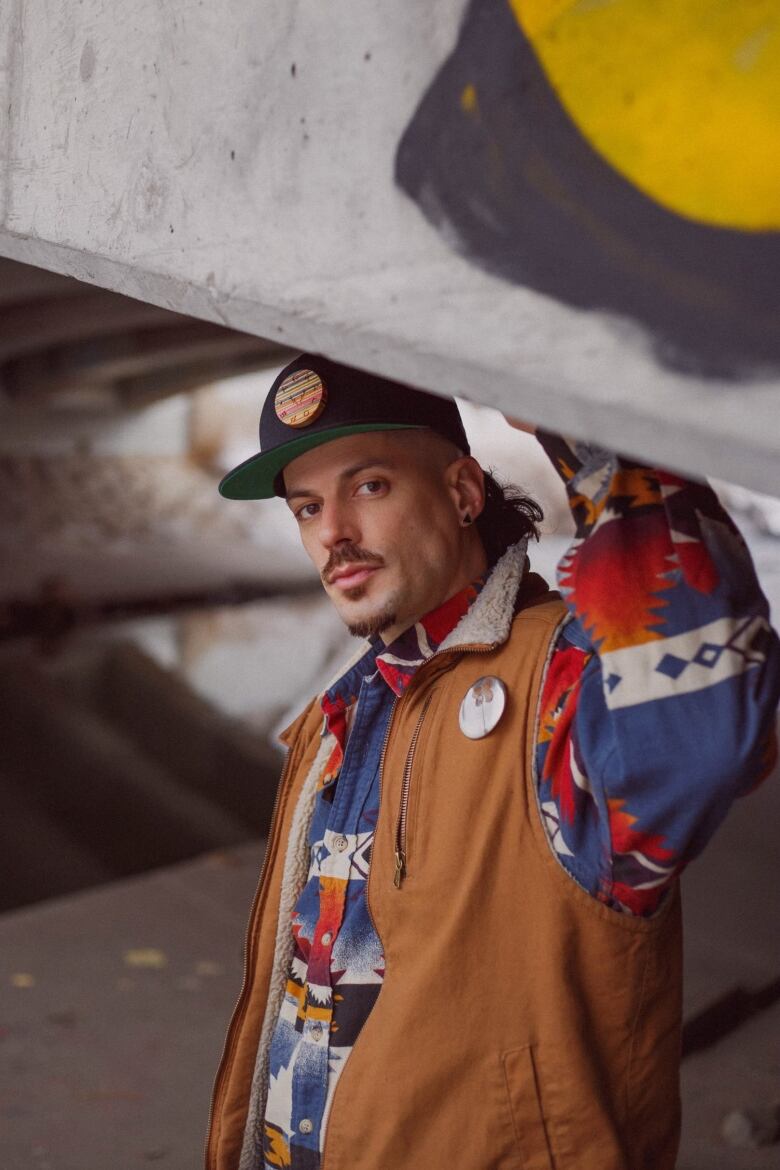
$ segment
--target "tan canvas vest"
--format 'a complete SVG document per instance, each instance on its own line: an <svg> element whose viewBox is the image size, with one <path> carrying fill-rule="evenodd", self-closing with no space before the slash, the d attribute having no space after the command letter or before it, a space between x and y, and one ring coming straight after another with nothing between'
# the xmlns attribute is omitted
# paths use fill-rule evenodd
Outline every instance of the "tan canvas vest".
<svg viewBox="0 0 780 1170"><path fill-rule="evenodd" d="M368 904L386 955L386 976L379 996L340 1077L327 1123L321 1170L674 1170L679 1129L678 1081L681 1004L681 923L677 889L653 919L639 919L609 909L579 887L553 854L541 822L533 765L537 701L552 642L563 615L562 602L551 598L518 613L507 642L438 654L420 669L392 716L382 772L380 811L368 885ZM246 986L229 1035L216 1089L207 1158L208 1170L237 1170L255 1057L273 970L277 922L285 842L291 831L296 800L318 749L322 715L314 702L289 730L290 755L249 935ZM458 708L469 687L484 674L503 680L510 698L499 726L484 739L469 740L459 731ZM401 803L406 803L403 844L407 864L399 887L396 860Z"/></svg>

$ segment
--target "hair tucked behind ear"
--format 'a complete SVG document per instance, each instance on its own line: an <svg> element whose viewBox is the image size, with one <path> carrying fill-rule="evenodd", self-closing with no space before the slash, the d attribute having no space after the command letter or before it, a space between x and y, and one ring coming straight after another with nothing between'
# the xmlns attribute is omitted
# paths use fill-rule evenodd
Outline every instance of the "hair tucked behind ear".
<svg viewBox="0 0 780 1170"><path fill-rule="evenodd" d="M539 524L543 518L543 510L535 500L524 494L520 488L512 484L501 485L492 474L484 472L485 507L475 522L484 547L489 565L493 565L509 546L519 541L526 536L539 540Z"/></svg>

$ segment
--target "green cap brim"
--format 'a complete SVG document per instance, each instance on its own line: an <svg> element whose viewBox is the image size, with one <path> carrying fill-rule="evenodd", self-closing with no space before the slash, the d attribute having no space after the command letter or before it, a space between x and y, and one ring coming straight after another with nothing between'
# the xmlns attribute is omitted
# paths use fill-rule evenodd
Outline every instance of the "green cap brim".
<svg viewBox="0 0 780 1170"><path fill-rule="evenodd" d="M228 472L219 484L219 492L225 498L242 500L271 498L276 495L275 482L278 475L292 460L314 448L341 437L363 432L422 428L410 424L390 423L357 423L301 436L266 453L260 452Z"/></svg>

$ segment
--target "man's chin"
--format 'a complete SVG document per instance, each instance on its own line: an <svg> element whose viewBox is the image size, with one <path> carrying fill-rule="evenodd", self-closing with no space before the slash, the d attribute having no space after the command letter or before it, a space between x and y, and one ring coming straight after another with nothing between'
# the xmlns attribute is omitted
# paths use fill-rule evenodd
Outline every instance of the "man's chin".
<svg viewBox="0 0 780 1170"><path fill-rule="evenodd" d="M382 633L396 624L399 598L394 590L384 590L384 597L371 597L372 574L368 581L348 590L329 588L328 594L341 619L352 636L370 639Z"/></svg>
<svg viewBox="0 0 780 1170"><path fill-rule="evenodd" d="M349 632L352 636L365 639L371 639L382 633L396 624L397 619L394 611L386 610L351 619L344 618Z"/></svg>
<svg viewBox="0 0 780 1170"><path fill-rule="evenodd" d="M389 604L385 605L354 604L365 596L365 589L359 587L353 591L358 596L350 598L347 594L342 600L348 603L338 606L339 613L350 634L355 637L370 639L395 625L397 620L395 607Z"/></svg>

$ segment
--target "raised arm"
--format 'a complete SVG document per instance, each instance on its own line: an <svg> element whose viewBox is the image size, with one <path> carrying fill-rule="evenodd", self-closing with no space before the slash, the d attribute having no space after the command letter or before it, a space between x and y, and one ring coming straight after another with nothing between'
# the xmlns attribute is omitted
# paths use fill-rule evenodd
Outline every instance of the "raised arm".
<svg viewBox="0 0 780 1170"><path fill-rule="evenodd" d="M537 752L540 798L548 832L563 864L595 896L618 909L643 916L654 911L671 882L708 841L736 797L753 789L769 772L776 757L774 718L780 690L780 649L747 547L710 487L662 470L648 468L590 445L539 432L537 436L563 480L576 525L575 540L558 566L558 585L574 620L566 628L551 663L544 695Z"/></svg>

